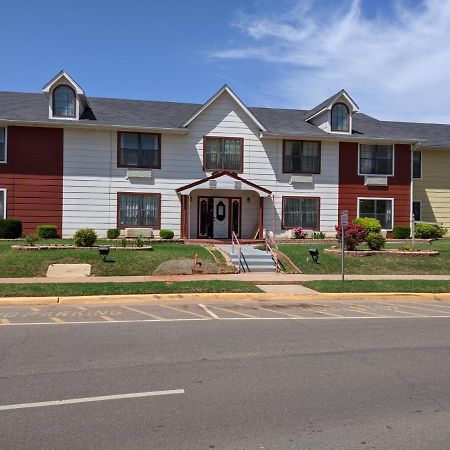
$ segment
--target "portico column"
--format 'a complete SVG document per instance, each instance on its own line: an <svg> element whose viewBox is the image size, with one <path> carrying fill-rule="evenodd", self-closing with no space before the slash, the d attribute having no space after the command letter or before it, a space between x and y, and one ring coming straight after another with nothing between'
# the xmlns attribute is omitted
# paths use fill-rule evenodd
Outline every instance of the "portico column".
<svg viewBox="0 0 450 450"><path fill-rule="evenodd" d="M264 204L264 197L260 197L259 200L259 210L258 233L258 239L263 239L263 228L264 224L263 224Z"/></svg>

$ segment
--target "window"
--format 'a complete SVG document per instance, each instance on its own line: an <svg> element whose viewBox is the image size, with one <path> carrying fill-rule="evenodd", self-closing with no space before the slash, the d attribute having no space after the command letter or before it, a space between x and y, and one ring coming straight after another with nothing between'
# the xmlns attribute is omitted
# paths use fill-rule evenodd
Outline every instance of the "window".
<svg viewBox="0 0 450 450"><path fill-rule="evenodd" d="M382 175L393 176L393 147L390 145L370 145L360 144L359 161L359 175Z"/></svg>
<svg viewBox="0 0 450 450"><path fill-rule="evenodd" d="M331 110L331 131L350 132L350 117L349 108L343 103L336 103Z"/></svg>
<svg viewBox="0 0 450 450"><path fill-rule="evenodd" d="M391 230L393 227L393 199L358 199L359 203L358 208L358 217L368 217L375 218L379 220L383 229L387 230Z"/></svg>
<svg viewBox="0 0 450 450"><path fill-rule="evenodd" d="M417 221L421 221L422 203L421 201L413 201L413 212L414 220Z"/></svg>
<svg viewBox="0 0 450 450"><path fill-rule="evenodd" d="M420 151L413 151L413 178L418 178L418 179L422 178L422 152Z"/></svg>
<svg viewBox="0 0 450 450"><path fill-rule="evenodd" d="M145 227L160 228L160 194L149 194L145 193L141 194L131 193L118 193L119 214L118 223L118 228L131 227Z"/></svg>
<svg viewBox="0 0 450 450"><path fill-rule="evenodd" d="M161 136L158 134L134 133L122 132L118 132L118 167L143 168L161 168L161 155L160 151L161 143Z"/></svg>
<svg viewBox="0 0 450 450"><path fill-rule="evenodd" d="M319 216L320 206L320 202L319 198L295 197L283 197L282 206L283 228L287 229L291 228L300 227L308 229L319 229L319 225L320 221Z"/></svg>
<svg viewBox="0 0 450 450"><path fill-rule="evenodd" d="M320 159L321 155L320 142L307 141L285 140L283 147L283 173L312 173L316 174L320 173Z"/></svg>
<svg viewBox="0 0 450 450"><path fill-rule="evenodd" d="M211 137L204 137L204 166L205 170L214 171L220 170L241 171L243 170L243 138L229 138L225 137L221 138Z"/></svg>
<svg viewBox="0 0 450 450"><path fill-rule="evenodd" d="M75 117L75 93L72 88L66 85L60 85L55 88L53 92L53 116L64 117Z"/></svg>
<svg viewBox="0 0 450 450"><path fill-rule="evenodd" d="M6 162L6 128L2 127L0 127L0 162Z"/></svg>
<svg viewBox="0 0 450 450"><path fill-rule="evenodd" d="M0 189L0 219L6 219L6 189Z"/></svg>

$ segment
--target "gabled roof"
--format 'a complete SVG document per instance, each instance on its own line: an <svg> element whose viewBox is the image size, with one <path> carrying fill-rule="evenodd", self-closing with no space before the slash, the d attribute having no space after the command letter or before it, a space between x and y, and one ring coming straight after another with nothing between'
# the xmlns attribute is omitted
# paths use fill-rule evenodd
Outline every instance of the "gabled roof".
<svg viewBox="0 0 450 450"><path fill-rule="evenodd" d="M61 78L66 78L67 81L73 86L76 91L78 95L85 95L84 91L74 79L69 75L67 71L63 69L47 83L43 86L42 90L45 94L49 93L53 85L58 82Z"/></svg>
<svg viewBox="0 0 450 450"><path fill-rule="evenodd" d="M341 90L324 101L312 109L308 111L305 115L305 120L309 120L311 119L325 110L331 107L333 103L335 103L339 98L343 96L350 104L352 106L353 112L357 112L360 108L358 106L344 89Z"/></svg>
<svg viewBox="0 0 450 450"><path fill-rule="evenodd" d="M230 87L225 84L221 89L220 89L205 103L191 116L182 124L182 127L187 127L194 119L200 115L213 103L221 96L226 93L232 97L233 99L249 117L258 127L261 131L267 131L266 127L262 124L231 89Z"/></svg>
<svg viewBox="0 0 450 450"><path fill-rule="evenodd" d="M231 181L233 183L237 181L249 187L253 190L265 196L271 195L273 193L271 191L263 187L249 181L243 178L232 172L226 171L222 171L214 173L213 175L196 181L176 189L176 193L189 194L193 190L200 187L211 180L225 179L225 184L226 183ZM228 185L224 184L223 186L218 186L217 189L226 189ZM230 184L229 188L235 190L236 186ZM226 180L227 178L230 180Z"/></svg>

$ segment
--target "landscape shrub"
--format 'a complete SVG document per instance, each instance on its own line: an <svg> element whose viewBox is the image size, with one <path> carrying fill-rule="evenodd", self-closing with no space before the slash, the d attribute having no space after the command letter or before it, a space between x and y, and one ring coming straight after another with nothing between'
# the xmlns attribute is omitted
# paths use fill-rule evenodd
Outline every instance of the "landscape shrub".
<svg viewBox="0 0 450 450"><path fill-rule="evenodd" d="M415 226L415 237L419 239L436 239L444 237L447 233L447 229L438 225L435 225L427 223L417 223Z"/></svg>
<svg viewBox="0 0 450 450"><path fill-rule="evenodd" d="M127 240L126 238L122 238L121 241L121 246L125 248L126 246L127 248Z"/></svg>
<svg viewBox="0 0 450 450"><path fill-rule="evenodd" d="M39 237L35 234L28 234L26 235L25 236L25 240L29 246L34 246L37 241L38 241Z"/></svg>
<svg viewBox="0 0 450 450"><path fill-rule="evenodd" d="M81 247L92 247L97 239L97 235L93 229L89 228L83 228L85 229L81 229L77 230L73 237L74 242L76 246Z"/></svg>
<svg viewBox="0 0 450 450"><path fill-rule="evenodd" d="M345 229L345 245L346 249L352 251L356 250L357 246L365 241L367 234L367 230L364 226L351 223ZM336 229L336 237L340 243L341 242L342 234L342 226L337 224Z"/></svg>
<svg viewBox="0 0 450 450"><path fill-rule="evenodd" d="M367 235L366 240L368 247L372 250L380 250L385 247L386 240L384 236L379 233L369 232Z"/></svg>
<svg viewBox="0 0 450 450"><path fill-rule="evenodd" d="M396 239L406 239L410 238L411 232L411 228L407 226L395 226L393 229L393 238Z"/></svg>
<svg viewBox="0 0 450 450"><path fill-rule="evenodd" d="M171 230L165 229L161 229L159 233L161 239L172 239L174 236L174 232Z"/></svg>
<svg viewBox="0 0 450 450"><path fill-rule="evenodd" d="M58 237L58 230L56 225L38 225L36 228L36 232L37 236L41 239L54 239Z"/></svg>
<svg viewBox="0 0 450 450"><path fill-rule="evenodd" d="M22 237L22 222L17 219L0 219L0 239L14 239Z"/></svg>
<svg viewBox="0 0 450 450"><path fill-rule="evenodd" d="M311 238L314 239L325 239L325 233L320 231L318 232L313 231L311 235Z"/></svg>
<svg viewBox="0 0 450 450"><path fill-rule="evenodd" d="M117 239L120 235L120 230L115 228L112 228L107 230L107 238L110 239Z"/></svg>
<svg viewBox="0 0 450 450"><path fill-rule="evenodd" d="M135 241L136 247L143 247L144 245L144 240L139 236Z"/></svg>
<svg viewBox="0 0 450 450"><path fill-rule="evenodd" d="M293 232L295 239L303 239L307 238L307 232L303 231L304 230L300 227L298 227L293 229Z"/></svg>
<svg viewBox="0 0 450 450"><path fill-rule="evenodd" d="M362 226L366 229L369 234L371 232L376 233L380 233L382 228L380 221L378 219L369 217L359 217L361 218L356 218L352 220L353 224Z"/></svg>

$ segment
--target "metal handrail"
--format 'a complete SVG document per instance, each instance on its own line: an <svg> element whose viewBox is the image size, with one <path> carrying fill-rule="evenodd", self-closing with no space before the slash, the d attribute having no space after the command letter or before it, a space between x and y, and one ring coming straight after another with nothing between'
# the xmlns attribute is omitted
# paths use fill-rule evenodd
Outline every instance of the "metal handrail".
<svg viewBox="0 0 450 450"><path fill-rule="evenodd" d="M270 252L274 261L276 268L276 273L280 272L280 262L278 256L278 247L275 241L275 236L273 232L272 231L268 233L266 233L265 241L266 253Z"/></svg>
<svg viewBox="0 0 450 450"><path fill-rule="evenodd" d="M238 268L239 274L241 271L241 266L243 270L245 273L245 268L242 262L243 257L244 258L245 264L247 267L247 271L249 271L248 265L245 259L245 257L242 253L242 250L240 242L235 232L233 230L232 233L232 253L235 254L235 245L237 246L238 250Z"/></svg>

